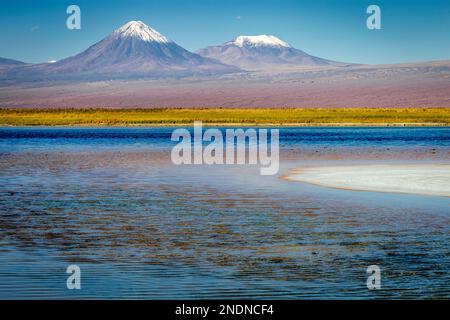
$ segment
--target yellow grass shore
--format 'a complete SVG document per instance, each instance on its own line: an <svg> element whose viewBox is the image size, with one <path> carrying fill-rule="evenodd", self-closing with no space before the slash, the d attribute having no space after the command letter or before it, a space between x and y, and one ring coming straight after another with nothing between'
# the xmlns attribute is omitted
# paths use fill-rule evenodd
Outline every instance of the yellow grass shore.
<svg viewBox="0 0 450 320"><path fill-rule="evenodd" d="M204 125L279 126L450 126L450 108L269 108L244 108L240 109L216 108L172 108L150 109L10 109L2 108L0 112L0 126L130 126L191 125L195 121L202 121Z"/></svg>

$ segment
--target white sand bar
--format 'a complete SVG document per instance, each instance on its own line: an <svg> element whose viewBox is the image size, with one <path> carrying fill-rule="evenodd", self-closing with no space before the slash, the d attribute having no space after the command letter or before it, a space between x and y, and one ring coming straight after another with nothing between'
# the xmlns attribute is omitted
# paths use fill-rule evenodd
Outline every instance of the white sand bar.
<svg viewBox="0 0 450 320"><path fill-rule="evenodd" d="M396 165L366 165L323 167L317 167L301 169L294 169L284 177L288 180L305 182L333 188L367 191L402 193L430 195L443 196L450 197L450 164L412 164Z"/></svg>

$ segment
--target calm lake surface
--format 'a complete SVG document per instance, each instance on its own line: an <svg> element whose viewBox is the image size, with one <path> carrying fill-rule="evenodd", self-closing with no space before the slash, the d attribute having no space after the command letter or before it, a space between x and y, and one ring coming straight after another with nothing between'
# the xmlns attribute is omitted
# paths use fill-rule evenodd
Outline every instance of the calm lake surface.
<svg viewBox="0 0 450 320"><path fill-rule="evenodd" d="M0 299L95 298L139 298L152 299L213 298L264 298L286 299L309 298L450 298L450 199L445 197L421 196L331 189L280 179L291 168L312 165L335 165L353 163L450 163L450 128L280 128L281 168L277 176L260 176L258 166L173 166L170 159L172 128L0 128ZM366 268L371 265L379 265L382 275L382 289L375 291L368 291ZM81 268L81 290L68 290L66 268L74 263Z"/></svg>

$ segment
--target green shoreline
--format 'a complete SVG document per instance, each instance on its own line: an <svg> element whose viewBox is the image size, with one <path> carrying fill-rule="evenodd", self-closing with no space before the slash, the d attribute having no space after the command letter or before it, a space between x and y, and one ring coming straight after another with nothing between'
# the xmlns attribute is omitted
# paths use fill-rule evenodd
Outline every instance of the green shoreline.
<svg viewBox="0 0 450 320"><path fill-rule="evenodd" d="M356 126L450 126L450 108L269 108L244 108L240 109L214 108L172 108L150 109L25 109L0 109L0 126L180 126L193 125L194 121L202 121L204 126Z"/></svg>

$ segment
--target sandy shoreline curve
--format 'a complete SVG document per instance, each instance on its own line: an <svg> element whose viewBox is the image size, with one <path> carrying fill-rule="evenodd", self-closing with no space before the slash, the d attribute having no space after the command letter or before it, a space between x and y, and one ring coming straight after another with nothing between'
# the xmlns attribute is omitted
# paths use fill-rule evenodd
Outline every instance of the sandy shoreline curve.
<svg viewBox="0 0 450 320"><path fill-rule="evenodd" d="M282 178L289 181L297 181L309 183L331 188L344 189L359 191L367 191L429 195L450 197L450 164L385 164L381 165L356 165L321 167L313 167L298 169L293 169Z"/></svg>

